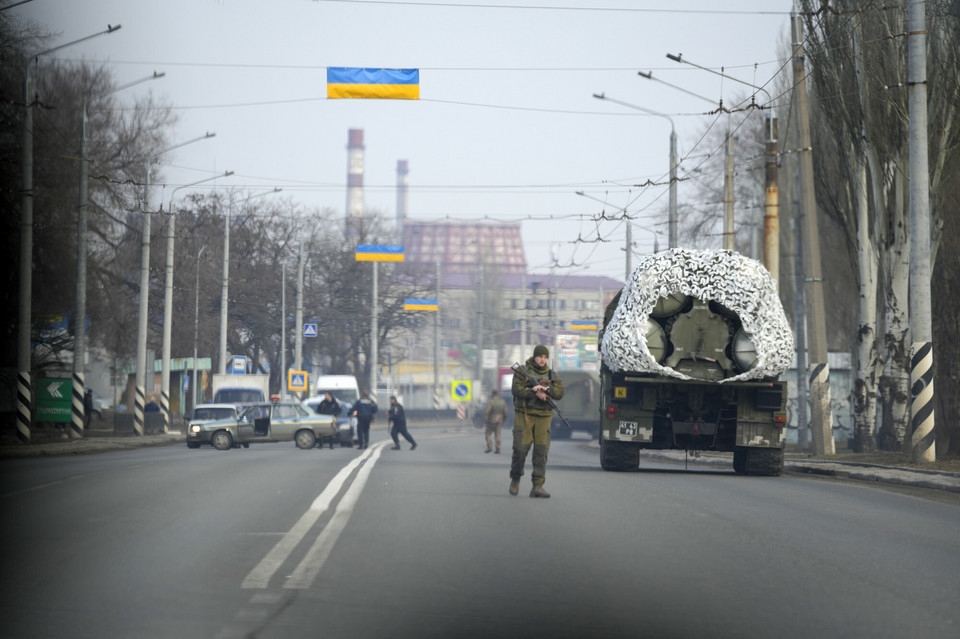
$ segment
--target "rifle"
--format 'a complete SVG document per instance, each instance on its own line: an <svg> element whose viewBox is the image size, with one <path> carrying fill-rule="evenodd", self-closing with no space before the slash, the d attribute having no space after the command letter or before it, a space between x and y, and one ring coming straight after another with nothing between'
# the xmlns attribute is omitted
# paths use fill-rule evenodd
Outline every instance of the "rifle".
<svg viewBox="0 0 960 639"><path fill-rule="evenodd" d="M520 364L515 362L511 368L515 374L520 376L523 382L523 385L529 388L533 388L536 384L529 377L523 369ZM572 428L565 418L554 400L547 394L546 402L566 426L568 429L572 430Z"/></svg>

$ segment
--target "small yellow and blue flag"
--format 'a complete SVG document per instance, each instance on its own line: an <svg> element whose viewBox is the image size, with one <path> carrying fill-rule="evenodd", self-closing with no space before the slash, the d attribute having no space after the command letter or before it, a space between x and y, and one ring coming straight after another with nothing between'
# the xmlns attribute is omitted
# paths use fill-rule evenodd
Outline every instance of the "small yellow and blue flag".
<svg viewBox="0 0 960 639"><path fill-rule="evenodd" d="M569 325L571 330L597 330L597 321L571 321Z"/></svg>
<svg viewBox="0 0 960 639"><path fill-rule="evenodd" d="M356 245L355 256L356 261L400 262L404 262L404 247L401 245Z"/></svg>
<svg viewBox="0 0 960 639"><path fill-rule="evenodd" d="M438 301L435 299L420 299L406 298L404 301L404 310L434 311L438 311Z"/></svg>
<svg viewBox="0 0 960 639"><path fill-rule="evenodd" d="M406 99L415 100L419 99L419 69L388 69L378 68L374 69L345 67L327 67L327 99L354 98L385 99Z"/></svg>

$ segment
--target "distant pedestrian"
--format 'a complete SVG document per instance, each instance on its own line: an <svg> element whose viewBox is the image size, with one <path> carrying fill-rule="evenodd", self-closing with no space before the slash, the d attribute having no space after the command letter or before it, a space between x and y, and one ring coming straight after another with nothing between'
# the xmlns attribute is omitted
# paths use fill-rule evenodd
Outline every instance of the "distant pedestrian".
<svg viewBox="0 0 960 639"><path fill-rule="evenodd" d="M388 416L388 422L391 426L390 431L391 436L395 443L393 450L400 450L399 435L402 435L410 444L410 450L414 450L417 446L415 441L407 430L405 412L403 407L398 401L396 396L391 395L389 399L390 405Z"/></svg>
<svg viewBox="0 0 960 639"><path fill-rule="evenodd" d="M360 400L358 400L354 406L353 414L357 417L358 448L363 449L367 448L369 443L369 437L370 425L378 409L376 402L370 399L368 391L362 391Z"/></svg>
<svg viewBox="0 0 960 639"><path fill-rule="evenodd" d="M326 391L324 399L317 405L316 413L323 415L329 415L333 418L335 427L338 423L338 416L342 413L342 408L338 400L334 397L330 391ZM333 450L335 436L329 439L329 447ZM322 449L322 440L321 447Z"/></svg>
<svg viewBox="0 0 960 639"><path fill-rule="evenodd" d="M545 345L537 345L532 355L513 377L512 390L515 412L513 432L513 452L510 474L511 480L509 491L510 495L518 495L520 479L524 472L525 459L532 445L533 447L532 489L529 497L549 498L550 494L543 488L547 459L550 443L550 425L552 417L552 407L548 400L561 400L564 394L563 383L548 366L549 350Z"/></svg>
<svg viewBox="0 0 960 639"><path fill-rule="evenodd" d="M485 453L490 453L492 450L492 444L495 443L495 453L500 455L501 449L501 428L508 415L508 411L505 401L501 398L496 390L493 390L490 398L484 407L483 416L483 422L485 426L485 431L486 447Z"/></svg>
<svg viewBox="0 0 960 639"><path fill-rule="evenodd" d="M85 393L83 401L84 413L84 430L89 429L92 415L94 411L93 400L93 393L91 389L87 389Z"/></svg>

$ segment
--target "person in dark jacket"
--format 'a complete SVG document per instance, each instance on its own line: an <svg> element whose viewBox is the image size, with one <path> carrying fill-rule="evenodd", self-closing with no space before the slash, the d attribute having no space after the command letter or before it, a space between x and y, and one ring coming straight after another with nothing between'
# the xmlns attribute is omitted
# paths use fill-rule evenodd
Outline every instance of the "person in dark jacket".
<svg viewBox="0 0 960 639"><path fill-rule="evenodd" d="M402 435L410 444L410 450L414 450L417 446L415 441L407 430L405 412L403 407L398 401L396 396L391 395L389 399L390 405L388 416L388 422L391 426L390 432L391 436L395 443L393 450L400 450L399 435Z"/></svg>
<svg viewBox="0 0 960 639"><path fill-rule="evenodd" d="M89 429L92 415L94 411L93 398L93 393L91 389L87 389L85 393L83 402L84 412L84 429Z"/></svg>
<svg viewBox="0 0 960 639"><path fill-rule="evenodd" d="M369 434L371 421L378 410L377 404L371 399L367 391L362 391L361 395L361 399L357 401L354 407L353 413L357 418L358 449L364 449L368 447L369 441Z"/></svg>
<svg viewBox="0 0 960 639"><path fill-rule="evenodd" d="M330 415L336 417L340 415L342 411L342 408L338 400L333 396L331 392L327 391L325 394L324 399L317 405L316 412L320 414Z"/></svg>
<svg viewBox="0 0 960 639"><path fill-rule="evenodd" d="M322 415L329 415L334 418L334 425L338 422L337 417L342 413L342 408L338 400L333 396L331 392L327 391L322 401L317 405L316 412ZM329 438L329 448L334 449L334 440L336 437Z"/></svg>

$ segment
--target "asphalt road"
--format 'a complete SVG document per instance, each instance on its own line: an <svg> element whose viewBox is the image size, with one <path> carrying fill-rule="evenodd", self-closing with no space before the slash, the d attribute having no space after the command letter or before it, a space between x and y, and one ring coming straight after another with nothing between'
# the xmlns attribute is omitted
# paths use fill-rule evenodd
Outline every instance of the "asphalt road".
<svg viewBox="0 0 960 639"><path fill-rule="evenodd" d="M651 637L956 637L960 631L956 592L960 591L960 499L954 493L908 490L793 475L776 478L740 477L729 468L648 462L636 473L601 472L595 447L580 438L552 445L547 485L554 497L540 500L507 494L509 456L486 454L480 434L414 428L420 447L299 451L289 443L225 451L169 446L72 457L0 460L3 560L0 634L5 637L457 637L522 636L594 637L632 634ZM386 443L380 430L373 441Z"/></svg>

